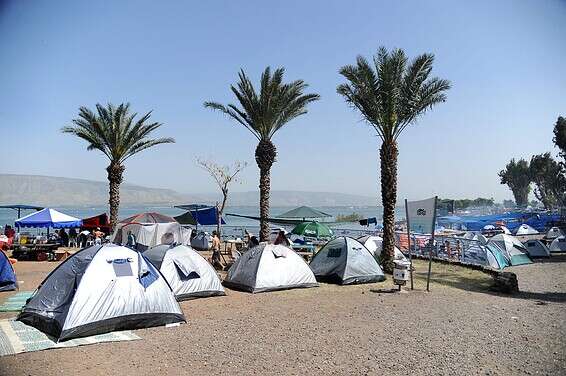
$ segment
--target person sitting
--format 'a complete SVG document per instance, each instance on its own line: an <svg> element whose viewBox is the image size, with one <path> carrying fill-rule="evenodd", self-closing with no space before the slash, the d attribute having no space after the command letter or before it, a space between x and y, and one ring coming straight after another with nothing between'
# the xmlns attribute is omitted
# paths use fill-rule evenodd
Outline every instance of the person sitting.
<svg viewBox="0 0 566 376"><path fill-rule="evenodd" d="M288 247L290 246L290 243L286 236L284 231L282 230L280 230L274 242L275 245L282 245Z"/></svg>

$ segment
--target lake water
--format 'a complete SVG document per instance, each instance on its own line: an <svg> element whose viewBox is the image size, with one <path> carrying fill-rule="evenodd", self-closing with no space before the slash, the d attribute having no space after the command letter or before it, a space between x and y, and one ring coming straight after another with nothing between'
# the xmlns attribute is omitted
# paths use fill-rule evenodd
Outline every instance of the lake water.
<svg viewBox="0 0 566 376"><path fill-rule="evenodd" d="M376 217L381 224L382 208L375 206L365 206L359 207L349 206L340 206L338 207L318 207L316 208L335 217L338 215L348 215L354 213L359 214L363 218ZM258 233L259 222L254 220L229 216L225 215L226 226L223 226L225 235L232 237L236 237L241 236L244 228L253 233ZM156 212L167 215L176 216L184 213L184 210L179 209L168 206L141 206L120 207L119 218L125 218L141 212ZM71 216L81 218L85 218L108 212L108 207L56 207L53 208ZM234 206L225 209L225 213L231 213L252 216L259 216L259 211L258 207L252 206ZM331 227L341 233L340 229L347 230L351 230L355 232L367 230L375 230L373 226L367 227L361 226L356 223L333 223ZM7 224L13 224L17 217L17 212L10 209L0 209L0 226ZM276 216L293 208L290 207L272 207L270 210L270 216ZM404 207L396 207L396 220L404 219ZM29 214L32 211L23 211L22 216ZM208 231L214 227L207 227L204 229ZM290 230L293 226L283 226ZM34 230L40 232L45 231L45 229ZM328 220L333 222L334 218L328 218Z"/></svg>

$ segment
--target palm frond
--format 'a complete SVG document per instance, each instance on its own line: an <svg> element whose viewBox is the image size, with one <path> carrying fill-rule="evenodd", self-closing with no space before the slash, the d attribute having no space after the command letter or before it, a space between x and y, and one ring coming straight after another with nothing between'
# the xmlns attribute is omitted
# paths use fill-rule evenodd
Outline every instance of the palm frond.
<svg viewBox="0 0 566 376"><path fill-rule="evenodd" d="M222 112L244 126L259 140L271 140L275 133L291 120L306 113L308 104L319 99L319 94L304 94L304 90L308 87L303 81L299 80L287 84L283 84L284 68L278 68L272 73L268 66L261 75L259 93L255 89L251 81L244 71L240 70L237 84L230 87L240 106L233 104L224 105L214 102L205 102L203 106Z"/></svg>

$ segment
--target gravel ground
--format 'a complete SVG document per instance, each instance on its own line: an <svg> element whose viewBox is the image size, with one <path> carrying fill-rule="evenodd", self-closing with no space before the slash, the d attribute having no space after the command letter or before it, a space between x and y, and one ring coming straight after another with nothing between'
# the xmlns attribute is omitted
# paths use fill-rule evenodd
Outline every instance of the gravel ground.
<svg viewBox="0 0 566 376"><path fill-rule="evenodd" d="M467 375L566 374L566 255L545 262L508 269L517 273L522 292L512 297L485 292L487 278L483 273L433 264L434 278L430 293L423 292L426 263L419 261L416 265L419 272L415 291L398 294L376 293L376 289L391 287L391 281L372 285L348 286L321 285L317 288L292 290L252 295L228 290L227 296L196 300L180 303L189 323L173 328L152 328L135 331L143 338L139 341L101 344L0 357L0 375L110 375L251 374L312 374ZM16 263L19 278L24 280L23 290L31 290L56 263ZM0 301L10 294L2 293Z"/></svg>

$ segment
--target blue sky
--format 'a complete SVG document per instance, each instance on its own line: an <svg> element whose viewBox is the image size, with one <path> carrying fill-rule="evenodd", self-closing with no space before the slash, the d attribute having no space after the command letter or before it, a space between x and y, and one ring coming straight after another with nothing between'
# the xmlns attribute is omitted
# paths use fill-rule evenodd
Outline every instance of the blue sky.
<svg viewBox="0 0 566 376"><path fill-rule="evenodd" d="M129 101L136 112L154 111L152 118L165 124L158 135L176 137L177 144L161 146L132 158L127 165L127 182L188 192L212 192L215 188L210 178L193 163L198 156L228 164L237 159L250 162L236 191L256 190L259 175L253 156L256 140L247 130L202 106L203 101L233 102L228 86L235 81L241 67L256 80L267 65L285 67L287 80L304 79L321 97L304 117L294 120L274 137L280 155L272 170L272 189L330 191L369 195L379 195L378 137L336 93L336 86L343 81L337 72L342 65L353 63L358 54L370 57L380 46L404 48L410 57L427 51L436 54L433 74L453 81L447 102L436 107L400 137L399 178L399 198L417 199L437 194L443 197L494 197L499 200L512 197L509 191L499 184L497 173L511 157L526 157L548 151L557 152L552 145L552 127L559 114L566 115L566 24L566 1L455 1L222 1L190 2L126 1L104 2L80 1L0 1L0 128L9 141L1 144L2 172L48 175L104 180L107 162L100 153L86 151L84 142L58 132L61 127L69 124L81 105L92 107L97 103Z"/></svg>

